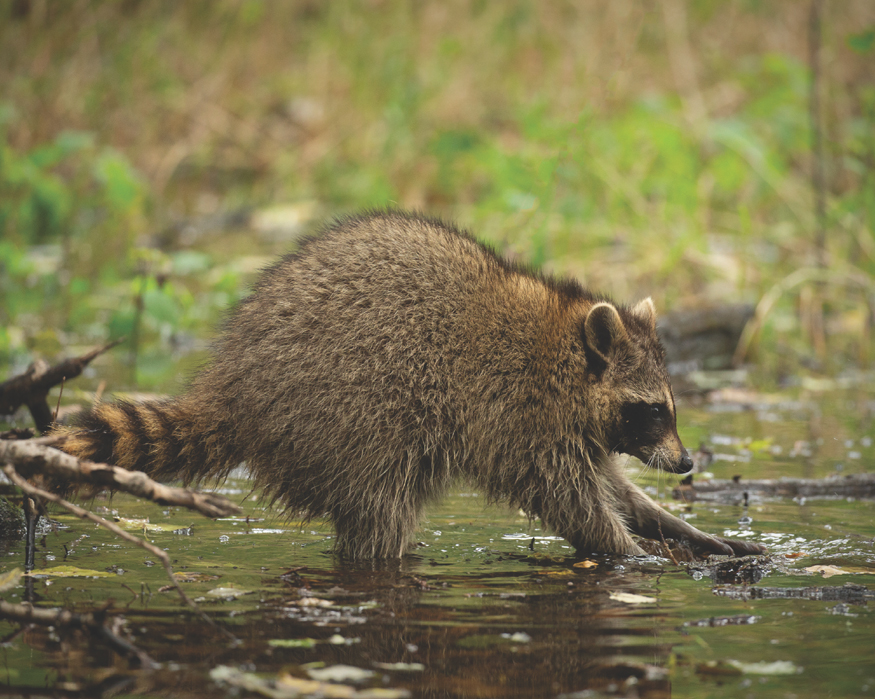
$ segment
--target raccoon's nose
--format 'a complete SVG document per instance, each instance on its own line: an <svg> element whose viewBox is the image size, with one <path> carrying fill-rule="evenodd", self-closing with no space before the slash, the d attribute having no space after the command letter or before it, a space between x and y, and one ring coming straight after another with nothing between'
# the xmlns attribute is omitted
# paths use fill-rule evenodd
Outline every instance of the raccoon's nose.
<svg viewBox="0 0 875 699"><path fill-rule="evenodd" d="M694 463L688 452L684 448L682 456L680 460L678 471L680 473L686 473L692 470L694 466Z"/></svg>

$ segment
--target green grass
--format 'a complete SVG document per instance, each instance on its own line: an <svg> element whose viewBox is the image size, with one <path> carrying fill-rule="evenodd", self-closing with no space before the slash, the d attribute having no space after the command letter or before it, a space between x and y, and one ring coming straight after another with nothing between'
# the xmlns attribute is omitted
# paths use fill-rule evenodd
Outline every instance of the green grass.
<svg viewBox="0 0 875 699"><path fill-rule="evenodd" d="M791 273L816 263L814 202L810 184L809 70L806 62L808 5L787 0L766 3L705 1L659 5L514 2L336 3L217 0L180 3L33 3L22 17L13 2L0 4L0 297L0 362L16 364L122 334L137 339L138 351L162 357L186 338L205 338L225 307L241 296L257 262L288 247L290 241L241 231L187 238L175 223L235 210L293 203L319 218L369 207L400 206L454 219L500 250L630 301L652 294L661 310L718 302L755 301ZM783 293L758 335L762 367L783 369L814 361L824 371L867 362L875 261L875 83L872 76L874 11L863 1L826 7L822 43L822 116L825 145L828 282L803 284ZM139 383L148 387L158 380L141 372ZM870 285L842 282L851 273Z"/></svg>

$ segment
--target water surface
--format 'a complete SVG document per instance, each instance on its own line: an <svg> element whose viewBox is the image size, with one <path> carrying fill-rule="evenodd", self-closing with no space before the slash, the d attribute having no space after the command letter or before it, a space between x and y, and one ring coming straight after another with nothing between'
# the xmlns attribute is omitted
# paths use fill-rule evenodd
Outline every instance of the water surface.
<svg viewBox="0 0 875 699"><path fill-rule="evenodd" d="M228 481L222 489L246 508L240 518L211 521L184 510L160 507L123 495L93 501L90 507L128 519L149 518L147 537L170 554L186 590L222 631L188 610L168 584L164 569L148 553L95 526L54 510L58 525L39 539L35 576L2 595L8 601L85 611L104 609L117 632L160 665L146 670L87 633L0 622L0 680L7 693L71 696L290 696L309 686L310 696L383 697L704 697L862 697L875 695L875 542L875 504L866 500L752 500L748 509L741 503L683 505L671 499L672 478L646 473L640 480L661 502L708 533L756 539L770 547L769 558L713 564L677 564L665 558L576 557L566 543L514 512L486 504L480 495L461 485L422 523L417 551L399 562L349 565L331 555L332 531L323 521L289 522L262 507L243 481ZM705 469L719 478L812 477L871 470L875 455L871 437L875 395L858 387L804 387L778 395L729 390L709 401L688 399L680 407L682 437L693 449L701 443L713 454ZM23 545L6 542L0 573L22 565Z"/></svg>

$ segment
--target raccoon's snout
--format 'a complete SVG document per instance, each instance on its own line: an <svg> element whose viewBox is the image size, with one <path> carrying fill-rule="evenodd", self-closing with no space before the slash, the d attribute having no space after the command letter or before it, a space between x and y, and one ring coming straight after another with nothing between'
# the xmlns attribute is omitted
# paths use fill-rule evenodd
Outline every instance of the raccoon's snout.
<svg viewBox="0 0 875 699"><path fill-rule="evenodd" d="M687 475L694 467L693 461L685 447L678 441L673 445L660 445L653 447L635 448L618 450L636 457L643 462L665 472L683 475Z"/></svg>
<svg viewBox="0 0 875 699"><path fill-rule="evenodd" d="M671 470L671 472L681 475L686 475L690 473L694 467L694 462L685 448L682 449L681 457Z"/></svg>
<svg viewBox="0 0 875 699"><path fill-rule="evenodd" d="M682 475L686 475L694 469L694 464L689 454L685 448L681 447L681 451L679 457L676 453L671 455L662 450L649 453L643 450L630 450L631 455L635 456L645 463L648 463L662 471Z"/></svg>

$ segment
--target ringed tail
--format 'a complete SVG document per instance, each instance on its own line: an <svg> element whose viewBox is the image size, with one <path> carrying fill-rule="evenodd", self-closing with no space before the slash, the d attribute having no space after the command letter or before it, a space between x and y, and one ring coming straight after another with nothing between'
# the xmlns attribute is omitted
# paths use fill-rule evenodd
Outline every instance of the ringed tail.
<svg viewBox="0 0 875 699"><path fill-rule="evenodd" d="M109 403L99 403L74 418L72 425L58 428L53 432L67 437L59 447L67 453L82 459L115 465L130 470L142 471L156 480L182 480L185 484L214 476L226 475L236 462L224 466L226 461L215 446L211 449L208 444L218 442L196 428L192 414L181 399L168 399L159 401L139 402L120 401Z"/></svg>

